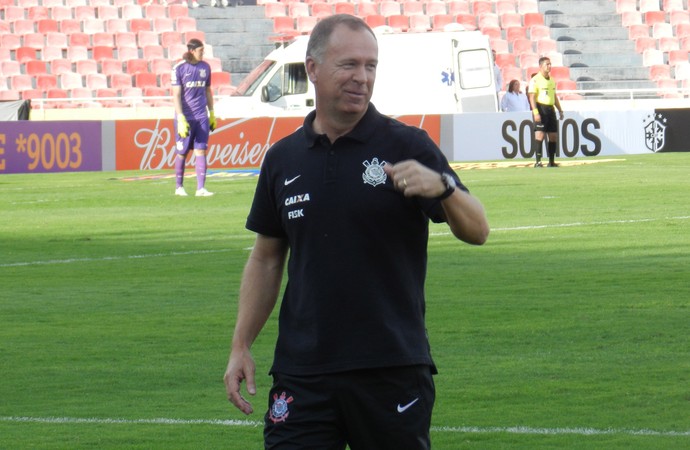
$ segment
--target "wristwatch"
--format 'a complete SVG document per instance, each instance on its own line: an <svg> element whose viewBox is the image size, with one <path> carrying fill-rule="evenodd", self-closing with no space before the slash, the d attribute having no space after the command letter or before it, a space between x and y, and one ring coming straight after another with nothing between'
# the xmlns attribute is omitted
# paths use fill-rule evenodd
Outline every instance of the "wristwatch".
<svg viewBox="0 0 690 450"><path fill-rule="evenodd" d="M454 192L457 187L456 179L451 175L447 173L443 173L439 176L441 176L441 180L447 189L443 193L435 199L439 200L443 200L451 196Z"/></svg>

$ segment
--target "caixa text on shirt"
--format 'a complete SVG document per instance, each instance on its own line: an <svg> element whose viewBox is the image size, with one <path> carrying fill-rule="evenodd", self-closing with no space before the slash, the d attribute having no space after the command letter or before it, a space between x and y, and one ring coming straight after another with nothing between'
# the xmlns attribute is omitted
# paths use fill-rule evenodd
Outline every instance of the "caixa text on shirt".
<svg viewBox="0 0 690 450"><path fill-rule="evenodd" d="M591 118L586 118L579 123L574 119L569 118L560 122L558 156L575 157L579 151L584 156L594 156L599 155L602 149L602 141L595 130L600 130L601 126L598 120ZM527 120L517 123L513 120L505 120L502 125L502 136L507 145L500 148L505 159L513 159L518 157L531 158L535 152L532 143L534 128L533 121Z"/></svg>
<svg viewBox="0 0 690 450"><path fill-rule="evenodd" d="M310 201L310 197L309 193L305 193L287 197L284 202L286 207L301 203ZM295 209L288 211L288 220L304 217L304 213L303 209Z"/></svg>

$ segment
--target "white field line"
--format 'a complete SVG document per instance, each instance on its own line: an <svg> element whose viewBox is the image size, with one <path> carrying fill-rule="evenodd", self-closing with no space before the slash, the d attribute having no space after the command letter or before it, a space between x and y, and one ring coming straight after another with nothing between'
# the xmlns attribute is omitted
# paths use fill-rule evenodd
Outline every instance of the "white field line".
<svg viewBox="0 0 690 450"><path fill-rule="evenodd" d="M664 221L671 221L686 220L690 219L690 216L675 216L677 217L655 218L632 219L626 220L598 221L594 222L577 222L561 224L538 225L534 225L510 227L505 227L491 228L491 232L513 231L536 230L554 228L562 228L586 226L611 225L616 224L634 224L647 222ZM437 232L429 234L432 236L439 236L450 235L450 232Z"/></svg>
<svg viewBox="0 0 690 450"><path fill-rule="evenodd" d="M605 435L657 436L678 437L690 436L690 431L662 431L646 429L616 429L610 428L606 429L584 428L538 428L521 426L519 427L432 427L431 431L445 433L493 433L539 435L582 435L586 436ZM0 422L19 423L66 424L96 424L157 425L204 425L238 427L262 427L264 422L245 420L206 420L202 419L190 420L164 418L142 419L88 418L54 417L24 417L0 416Z"/></svg>
<svg viewBox="0 0 690 450"><path fill-rule="evenodd" d="M217 249L213 250L205 250L182 252L174 252L136 255L122 256L108 256L97 258L77 258L57 260L45 260L9 263L1 263L0 268L31 266L45 265L64 264L87 262L110 261L132 259L140 259L188 255L203 254L222 253L232 251L229 249ZM675 217L622 220L590 222L578 222L563 224L537 225L510 227L506 227L492 228L491 232L535 230L539 229L558 228L620 224L631 224L667 220L689 220L690 216L679 216ZM429 236L445 236L450 235L450 231L444 232L432 232ZM239 235L232 238L245 238L248 236Z"/></svg>

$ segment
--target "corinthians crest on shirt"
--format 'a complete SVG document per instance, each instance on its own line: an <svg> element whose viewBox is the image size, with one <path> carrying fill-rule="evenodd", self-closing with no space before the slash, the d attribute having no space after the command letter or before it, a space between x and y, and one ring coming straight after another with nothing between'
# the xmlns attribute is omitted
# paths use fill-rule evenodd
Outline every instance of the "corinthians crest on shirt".
<svg viewBox="0 0 690 450"><path fill-rule="evenodd" d="M273 394L273 403L270 408L269 413L269 419L274 423L285 422L289 415L289 404L294 400L292 396L288 396L284 391L279 395L276 393Z"/></svg>
<svg viewBox="0 0 690 450"><path fill-rule="evenodd" d="M374 157L371 161L362 161L365 168L364 172L362 176L363 182L375 186L385 183L387 179L387 175L383 169L383 167L387 164L386 161L379 162L378 158Z"/></svg>

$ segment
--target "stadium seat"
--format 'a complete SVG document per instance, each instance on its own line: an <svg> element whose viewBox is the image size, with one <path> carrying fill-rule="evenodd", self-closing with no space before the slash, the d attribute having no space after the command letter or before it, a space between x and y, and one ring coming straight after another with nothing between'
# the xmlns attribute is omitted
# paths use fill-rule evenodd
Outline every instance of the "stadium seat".
<svg viewBox="0 0 690 450"><path fill-rule="evenodd" d="M668 64L672 66L681 63L687 63L689 60L688 55L689 57L689 52L686 50L673 50L669 51L668 58Z"/></svg>
<svg viewBox="0 0 690 450"><path fill-rule="evenodd" d="M153 18L152 21L152 28L154 32L160 33L167 32L171 32L175 30L175 25L173 19L169 18Z"/></svg>
<svg viewBox="0 0 690 450"><path fill-rule="evenodd" d="M126 4L120 7L120 17L127 20L142 19L144 17L141 6L133 4Z"/></svg>
<svg viewBox="0 0 690 450"><path fill-rule="evenodd" d="M488 13L493 13L493 7L491 1L481 0L476 0L471 2L471 10L474 15L478 17L483 14Z"/></svg>
<svg viewBox="0 0 690 450"><path fill-rule="evenodd" d="M690 63L678 63L673 68L673 78L677 80L690 80Z"/></svg>
<svg viewBox="0 0 690 450"><path fill-rule="evenodd" d="M172 68L172 60L165 58L157 58L150 61L150 72L159 75L170 72Z"/></svg>
<svg viewBox="0 0 690 450"><path fill-rule="evenodd" d="M92 56L93 60L99 63L105 59L113 59L114 57L113 47L107 46L94 46L92 49Z"/></svg>
<svg viewBox="0 0 690 450"><path fill-rule="evenodd" d="M44 34L51 32L59 32L59 25L57 20L47 18L36 21L36 32Z"/></svg>
<svg viewBox="0 0 690 450"><path fill-rule="evenodd" d="M10 81L10 89L21 92L30 89L34 89L33 84L33 77L29 75L23 74L19 74L8 77Z"/></svg>
<svg viewBox="0 0 690 450"><path fill-rule="evenodd" d="M24 73L30 75L35 76L49 73L48 72L47 65L46 61L36 60L28 60L24 65ZM2 88L1 84L0 88Z"/></svg>
<svg viewBox="0 0 690 450"><path fill-rule="evenodd" d="M538 66L539 56L535 53L525 52L518 55L519 66L524 69L525 68L534 66ZM552 70L556 67L552 67Z"/></svg>
<svg viewBox="0 0 690 450"><path fill-rule="evenodd" d="M92 90L102 89L108 87L108 83L107 76L101 73L94 73L86 75L85 79L86 87Z"/></svg>
<svg viewBox="0 0 690 450"><path fill-rule="evenodd" d="M132 32L137 33L140 31L152 31L151 23L150 19L139 18L137 19L129 19L129 30Z"/></svg>
<svg viewBox="0 0 690 450"><path fill-rule="evenodd" d="M83 76L90 74L98 73L98 62L93 59L86 59L75 62L76 72Z"/></svg>
<svg viewBox="0 0 690 450"><path fill-rule="evenodd" d="M491 39L501 39L502 37L502 31L497 27L483 27L485 28L480 28L479 31L483 34L487 36Z"/></svg>
<svg viewBox="0 0 690 450"><path fill-rule="evenodd" d="M67 42L69 46L74 46L91 47L91 35L84 33L79 32L77 33L72 33L67 36Z"/></svg>
<svg viewBox="0 0 690 450"><path fill-rule="evenodd" d="M557 81L561 80L570 79L570 71L568 67L553 65L551 71L551 76Z"/></svg>
<svg viewBox="0 0 690 450"><path fill-rule="evenodd" d="M114 35L115 39L115 45L117 48L126 47L137 47L137 37L136 33L132 32L119 32Z"/></svg>
<svg viewBox="0 0 690 450"><path fill-rule="evenodd" d="M44 19L48 19L50 16L49 9L44 6L32 6L27 8L27 18L31 20L36 21Z"/></svg>
<svg viewBox="0 0 690 450"><path fill-rule="evenodd" d="M387 25L391 27L394 31L399 32L406 32L410 27L409 20L408 16L400 14L396 14L394 15L390 15L386 18L387 22Z"/></svg>
<svg viewBox="0 0 690 450"><path fill-rule="evenodd" d="M7 50L13 50L21 47L21 36L14 34L2 34L0 37L0 47Z"/></svg>
<svg viewBox="0 0 690 450"><path fill-rule="evenodd" d="M408 32L426 32L431 30L431 26L430 17L426 15L417 15L409 17L409 27Z"/></svg>
<svg viewBox="0 0 690 450"><path fill-rule="evenodd" d="M331 4L323 1L313 1L311 4L311 16L318 19L320 18L329 16L333 14L333 9Z"/></svg>
<svg viewBox="0 0 690 450"><path fill-rule="evenodd" d="M25 63L29 61L37 59L37 49L30 47L20 47L15 49L15 60L20 63Z"/></svg>
<svg viewBox="0 0 690 450"><path fill-rule="evenodd" d="M287 6L288 16L296 19L298 17L306 17L310 15L309 4L294 1L288 3Z"/></svg>
<svg viewBox="0 0 690 450"><path fill-rule="evenodd" d="M114 73L107 76L109 82L109 86L112 88L121 90L126 88L133 87L132 80L132 76L128 74L120 73Z"/></svg>
<svg viewBox="0 0 690 450"><path fill-rule="evenodd" d="M518 0L517 9L520 14L535 13L539 12L537 0ZM637 1L633 0L631 1Z"/></svg>
<svg viewBox="0 0 690 450"><path fill-rule="evenodd" d="M41 33L25 33L22 38L22 47L28 48L32 48L38 50L43 49L45 42L45 35Z"/></svg>
<svg viewBox="0 0 690 450"><path fill-rule="evenodd" d="M557 90L558 91L578 90L577 89L577 84L575 81L568 79L561 79L556 82Z"/></svg>
<svg viewBox="0 0 690 450"><path fill-rule="evenodd" d="M510 52L509 45L507 41L507 40L499 38L498 39L494 38L495 39L490 39L490 46L494 52L495 51L498 54L504 53L508 53Z"/></svg>
<svg viewBox="0 0 690 450"><path fill-rule="evenodd" d="M318 18L310 16L299 17L295 18L295 27L297 32L304 35L311 33L317 22Z"/></svg>
<svg viewBox="0 0 690 450"><path fill-rule="evenodd" d="M522 28L522 16L517 13L504 13L499 15L499 19L500 25L502 29L507 29L513 27L517 27Z"/></svg>
<svg viewBox="0 0 690 450"><path fill-rule="evenodd" d="M527 39L527 29L523 27L519 26L514 26L504 30L505 32L506 39L509 43L519 39Z"/></svg>
<svg viewBox="0 0 690 450"><path fill-rule="evenodd" d="M120 18L119 11L117 7L109 4L107 5L102 5L98 6L96 10L97 14L97 18L103 21L106 21L110 19L115 19Z"/></svg>
<svg viewBox="0 0 690 450"><path fill-rule="evenodd" d="M174 44L182 44L183 42L181 33L174 31L167 31L169 32L164 32L160 34L161 45L166 48Z"/></svg>
<svg viewBox="0 0 690 450"><path fill-rule="evenodd" d="M206 42L205 32L201 30L191 30L186 32L182 33L183 37L183 43L187 43L192 39L197 39L203 42ZM206 56L210 56L209 49L211 46L207 44L206 53L205 51Z"/></svg>
<svg viewBox="0 0 690 450"><path fill-rule="evenodd" d="M431 17L435 16L439 14L448 14L448 9L446 3L447 2L435 0L430 0L424 3L424 12L427 16Z"/></svg>
<svg viewBox="0 0 690 450"><path fill-rule="evenodd" d="M431 17L431 25L432 31L440 31L444 30L447 25L455 23L451 14L437 14L432 16Z"/></svg>
<svg viewBox="0 0 690 450"><path fill-rule="evenodd" d="M447 10L448 14L455 16L455 15L460 14L470 14L470 5L468 1L460 0L452 0L447 3Z"/></svg>
<svg viewBox="0 0 690 450"><path fill-rule="evenodd" d="M50 62L50 73L58 76L64 73L69 72L73 72L72 64L73 64L71 60L65 59L55 59Z"/></svg>
<svg viewBox="0 0 690 450"><path fill-rule="evenodd" d="M656 49L656 40L651 37L639 37L634 39L635 43L635 48L636 52L642 54L645 50L652 49Z"/></svg>
<svg viewBox="0 0 690 450"><path fill-rule="evenodd" d="M118 59L112 58L104 58L99 61L100 67L100 72L107 76L114 74L119 74L123 73L123 62Z"/></svg>
<svg viewBox="0 0 690 450"><path fill-rule="evenodd" d="M0 74L7 78L12 76L21 75L22 73L21 67L21 63L15 60L7 60L0 62Z"/></svg>
<svg viewBox="0 0 690 450"><path fill-rule="evenodd" d="M182 44L171 45L166 47L166 57L172 60L177 61L181 59L183 54L187 51L186 45ZM291 31L291 33L295 33L294 27Z"/></svg>
<svg viewBox="0 0 690 450"><path fill-rule="evenodd" d="M88 48L80 46L71 46L67 48L66 57L74 62L85 60L89 60Z"/></svg>
<svg viewBox="0 0 690 450"><path fill-rule="evenodd" d="M650 37L649 30L649 26L645 24L635 24L637 25L632 25L628 27L628 39L635 40L642 37Z"/></svg>
<svg viewBox="0 0 690 450"><path fill-rule="evenodd" d="M498 53L497 51L495 61L498 66L502 69L509 66L516 67L516 63L514 54L510 53Z"/></svg>
<svg viewBox="0 0 690 450"><path fill-rule="evenodd" d="M170 88L171 84L171 72L169 71L158 74L158 82L159 86L164 87Z"/></svg>
<svg viewBox="0 0 690 450"><path fill-rule="evenodd" d="M109 33L114 34L125 32L130 32L129 29L128 21L124 19L108 19L105 24L105 31Z"/></svg>
<svg viewBox="0 0 690 450"><path fill-rule="evenodd" d="M379 14L371 14L373 15L369 15L364 18L365 22L373 29L378 27L387 26L386 19L387 18Z"/></svg>
<svg viewBox="0 0 690 450"><path fill-rule="evenodd" d="M144 18L152 19L159 18L167 18L167 8L165 5L157 4L149 4L143 7L143 14Z"/></svg>
<svg viewBox="0 0 690 450"><path fill-rule="evenodd" d="M183 33L189 31L193 31L197 30L197 26L196 21L193 17L177 17L175 20L175 27L176 31Z"/></svg>
<svg viewBox="0 0 690 450"><path fill-rule="evenodd" d="M44 91L40 89L28 89L21 92L21 99L24 100L29 100L42 99L44 95Z"/></svg>
<svg viewBox="0 0 690 450"><path fill-rule="evenodd" d="M212 72L212 84L215 85L231 85L231 74L227 72Z"/></svg>
<svg viewBox="0 0 690 450"><path fill-rule="evenodd" d="M159 45L149 45L142 47L142 55L143 59L149 60L157 59L165 57L165 52L163 47Z"/></svg>
<svg viewBox="0 0 690 450"><path fill-rule="evenodd" d="M168 10L166 15L170 18L175 19L179 17L188 17L189 13L187 5L183 4L169 4L167 7Z"/></svg>
<svg viewBox="0 0 690 450"><path fill-rule="evenodd" d="M472 14L460 13L456 15L454 21L463 26L466 30L471 31L477 30L477 22L475 16Z"/></svg>
<svg viewBox="0 0 690 450"><path fill-rule="evenodd" d="M512 0L499 0L495 2L494 9L495 13L499 15L517 13L516 8L515 2Z"/></svg>
<svg viewBox="0 0 690 450"><path fill-rule="evenodd" d="M116 47L117 59L124 62L134 59L139 59L139 51L137 47L127 46L122 47Z"/></svg>
<svg viewBox="0 0 690 450"><path fill-rule="evenodd" d="M399 2L391 0L381 0L379 3L379 14L385 17L389 17L395 15L401 15L401 6Z"/></svg>
<svg viewBox="0 0 690 450"><path fill-rule="evenodd" d="M652 26L658 23L666 23L665 12L661 11L648 11L643 13L644 21L648 26Z"/></svg>
<svg viewBox="0 0 690 450"><path fill-rule="evenodd" d="M421 15L425 14L424 11L424 5L421 1L413 0L405 0L402 2L402 13L407 16L417 15Z"/></svg>
<svg viewBox="0 0 690 450"><path fill-rule="evenodd" d="M104 32L102 33L96 33L91 36L92 45L95 47L97 46L102 47L109 47L114 48L114 36L112 33Z"/></svg>
<svg viewBox="0 0 690 450"><path fill-rule="evenodd" d="M57 88L58 83L57 80L57 76L52 74L48 74L44 73L45 74L40 74L35 76L36 84L36 88L44 92L50 89Z"/></svg>
<svg viewBox="0 0 690 450"><path fill-rule="evenodd" d="M155 45L159 45L159 33L152 31L143 30L136 33L136 41L138 46L142 48L146 46Z"/></svg>
<svg viewBox="0 0 690 450"><path fill-rule="evenodd" d="M659 0L639 0L639 10L643 13L649 12L660 11L660 4Z"/></svg>
<svg viewBox="0 0 690 450"><path fill-rule="evenodd" d="M82 77L80 74L76 73L67 72L61 74L58 76L59 80L59 85L61 89L68 90L79 87L84 87Z"/></svg>
<svg viewBox="0 0 690 450"><path fill-rule="evenodd" d="M81 21L89 19L96 19L96 11L95 7L88 5L80 5L73 8L73 14L74 18Z"/></svg>
<svg viewBox="0 0 690 450"><path fill-rule="evenodd" d="M96 89L96 99L105 107L118 107L123 106L119 100L119 95L118 90L109 88Z"/></svg>
<svg viewBox="0 0 690 450"><path fill-rule="evenodd" d="M490 28L496 28L501 29L499 19L497 15L492 13L485 13L478 16L477 22L479 29Z"/></svg>
<svg viewBox="0 0 690 450"><path fill-rule="evenodd" d="M340 1L336 3L335 2L334 9L335 14L346 14L355 15L355 4L353 3Z"/></svg>
<svg viewBox="0 0 690 450"><path fill-rule="evenodd" d="M616 0L616 12L620 13L634 11L638 11L637 8L637 0Z"/></svg>
<svg viewBox="0 0 690 450"><path fill-rule="evenodd" d="M75 33L82 33L82 24L80 20L74 19L64 19L59 22L59 31L68 35Z"/></svg>
<svg viewBox="0 0 690 450"><path fill-rule="evenodd" d="M222 70L222 62L220 58L206 57L203 59L208 63L211 68L212 72L221 72Z"/></svg>
<svg viewBox="0 0 690 450"><path fill-rule="evenodd" d="M265 17L269 18L282 17L286 17L287 15L286 5L284 3L276 2L270 2L264 4L264 13Z"/></svg>
<svg viewBox="0 0 690 450"><path fill-rule="evenodd" d="M657 39L657 47L659 51L667 53L671 51L678 50L680 49L679 42L678 38L672 36L670 37L664 37Z"/></svg>
<svg viewBox="0 0 690 450"><path fill-rule="evenodd" d="M4 90L0 89L0 101L11 101L20 100L21 98L21 93L15 90L10 89Z"/></svg>
<svg viewBox="0 0 690 450"><path fill-rule="evenodd" d="M374 15L379 15L377 3L363 2L357 3L357 15L362 18L366 18L367 16Z"/></svg>
<svg viewBox="0 0 690 450"><path fill-rule="evenodd" d="M686 10L681 10L677 11L671 11L669 14L669 23L673 26L680 24L685 24L690 23L690 13Z"/></svg>
<svg viewBox="0 0 690 450"><path fill-rule="evenodd" d="M509 41L512 47L512 53L518 55L525 53L534 53L533 43L534 42L530 40L525 38L523 39L517 39L513 41Z"/></svg>
<svg viewBox="0 0 690 450"><path fill-rule="evenodd" d="M673 30L672 26L668 23L657 23L652 26L652 36L656 39L667 37L673 37Z"/></svg>
<svg viewBox="0 0 690 450"><path fill-rule="evenodd" d="M683 0L663 0L662 3L662 10L670 12L687 10L684 4Z"/></svg>
<svg viewBox="0 0 690 450"><path fill-rule="evenodd" d="M535 42L536 47L535 49L538 55L544 55L551 52L558 52L558 46L556 41L551 39L542 39Z"/></svg>
<svg viewBox="0 0 690 450"><path fill-rule="evenodd" d="M66 49L68 45L67 36L66 34L58 32L48 32L45 36L45 47L58 47L62 49Z"/></svg>
<svg viewBox="0 0 690 450"><path fill-rule="evenodd" d="M92 18L90 19L86 19L82 20L82 29L84 33L91 34L97 33L105 31L104 26L104 22L101 20ZM120 19L110 19L112 20L118 20ZM105 22L107 23L111 21Z"/></svg>
<svg viewBox="0 0 690 450"><path fill-rule="evenodd" d="M529 27L536 25L545 25L543 15L539 13L527 13L523 15L523 20L524 26Z"/></svg>
<svg viewBox="0 0 690 450"><path fill-rule="evenodd" d="M135 73L134 76L134 86L139 87L143 89L149 87L157 87L157 78L156 74L150 73Z"/></svg>
<svg viewBox="0 0 690 450"><path fill-rule="evenodd" d="M5 13L4 16L4 20L8 22L14 22L18 20L24 20L26 17L25 12L25 8L19 6L9 5L4 8Z"/></svg>
<svg viewBox="0 0 690 450"><path fill-rule="evenodd" d="M551 39L550 28L544 25L533 25L528 28L528 33L531 40L536 41L542 39Z"/></svg>
<svg viewBox="0 0 690 450"><path fill-rule="evenodd" d="M132 75L140 73L145 73L149 72L148 67L148 60L144 59L130 59L125 62L125 72Z"/></svg>
<svg viewBox="0 0 690 450"><path fill-rule="evenodd" d="M671 79L671 67L666 64L659 64L657 65L653 65L649 66L649 78L654 81L665 79Z"/></svg>
<svg viewBox="0 0 690 450"><path fill-rule="evenodd" d="M628 11L621 13L622 26L628 27L632 25L642 24L642 18L641 14L637 11Z"/></svg>

